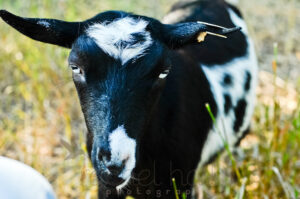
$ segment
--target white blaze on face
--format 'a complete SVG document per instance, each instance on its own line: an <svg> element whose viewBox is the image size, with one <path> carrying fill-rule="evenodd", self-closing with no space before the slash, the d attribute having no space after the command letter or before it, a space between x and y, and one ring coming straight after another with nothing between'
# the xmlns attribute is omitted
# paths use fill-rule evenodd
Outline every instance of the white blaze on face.
<svg viewBox="0 0 300 199"><path fill-rule="evenodd" d="M87 31L87 35L94 39L97 45L106 53L116 59L120 59L123 65L124 64L131 59L136 58L143 56L148 47L152 44L152 40L150 34L146 29L148 22L141 19L136 19L128 17L118 19L110 23L105 22L103 23L95 24L89 27ZM138 34L143 37L143 41L135 42L135 38L134 34Z"/></svg>
<svg viewBox="0 0 300 199"><path fill-rule="evenodd" d="M124 169L119 176L121 178L125 180L128 182L131 176L131 173L135 166L136 158L135 160L136 146L136 141L128 136L125 129L123 125L117 128L111 133L109 137L109 141L111 152L111 162L121 163L119 162L125 161L125 167ZM122 184L124 187L126 184L125 185Z"/></svg>

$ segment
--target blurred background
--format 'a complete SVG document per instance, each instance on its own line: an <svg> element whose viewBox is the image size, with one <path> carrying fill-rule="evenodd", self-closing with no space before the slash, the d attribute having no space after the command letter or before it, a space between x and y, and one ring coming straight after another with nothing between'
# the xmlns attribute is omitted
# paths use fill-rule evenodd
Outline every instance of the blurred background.
<svg viewBox="0 0 300 199"><path fill-rule="evenodd" d="M257 91L258 95L258 103L253 120L252 132L241 144L243 158L236 158L235 162L239 172L242 183L238 183L232 164L227 153L223 153L214 163L204 168L199 174L197 189L200 198L300 198L300 117L299 106L300 72L300 0L241 0L233 2L240 8L249 27L250 34L254 40L261 70L259 75L260 85ZM76 93L71 77L71 72L67 67L67 58L69 50L37 42L27 38L0 21L0 155L19 160L33 167L46 176L54 188L58 198L95 198L97 189L95 176L86 154L85 139L86 130ZM29 17L54 18L71 21L77 21L86 19L106 10L124 10L161 19L177 0L28 0L0 0L0 9L6 9L18 15Z"/></svg>

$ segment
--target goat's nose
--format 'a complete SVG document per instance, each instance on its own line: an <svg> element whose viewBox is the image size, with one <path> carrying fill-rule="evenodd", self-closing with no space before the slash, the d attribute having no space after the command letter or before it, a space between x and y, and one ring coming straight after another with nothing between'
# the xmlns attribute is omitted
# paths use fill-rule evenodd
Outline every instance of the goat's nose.
<svg viewBox="0 0 300 199"><path fill-rule="evenodd" d="M104 148L100 148L98 152L98 159L105 168L113 175L119 176L118 175L124 170L127 160L128 162L129 157L126 157L126 158L122 160L123 159L119 157L117 158L112 158L112 155L110 150Z"/></svg>

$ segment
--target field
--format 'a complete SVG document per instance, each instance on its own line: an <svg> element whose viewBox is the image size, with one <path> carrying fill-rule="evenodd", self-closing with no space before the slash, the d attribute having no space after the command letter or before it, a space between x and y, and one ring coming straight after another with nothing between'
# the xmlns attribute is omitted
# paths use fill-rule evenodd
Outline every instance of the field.
<svg viewBox="0 0 300 199"><path fill-rule="evenodd" d="M197 190L200 198L258 198L300 198L300 107L299 103L300 79L300 0L241 0L238 4L244 14L255 43L261 70L260 75L260 86L257 91L258 97L251 133L241 144L240 155L230 159L230 153L225 152L212 164L202 169L197 180ZM86 130L76 93L71 77L71 72L67 67L67 58L69 50L33 41L18 33L1 21L0 23L0 155L7 156L21 161L33 167L46 176L53 186L59 199L80 198L95 198L97 186L95 176L86 154L85 139ZM174 0L75 0L29 0L25 2L20 0L0 0L0 9L6 9L21 16L32 17L58 18L71 21L89 18L101 11L112 9L130 11L140 14L151 16L161 19L169 9Z"/></svg>

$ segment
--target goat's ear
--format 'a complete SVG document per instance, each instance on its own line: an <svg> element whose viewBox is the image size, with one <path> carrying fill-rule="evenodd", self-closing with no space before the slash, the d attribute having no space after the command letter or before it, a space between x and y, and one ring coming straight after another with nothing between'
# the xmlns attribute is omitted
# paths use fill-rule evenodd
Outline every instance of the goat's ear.
<svg viewBox="0 0 300 199"><path fill-rule="evenodd" d="M163 25L163 36L164 43L165 43L171 48L178 48L188 44L190 44L204 41L204 39L207 34L219 37L226 38L227 38L226 35L240 30L241 28L239 27L227 28L220 26L203 22L186 22L188 23L183 23L173 24L171 25L167 24Z"/></svg>
<svg viewBox="0 0 300 199"><path fill-rule="evenodd" d="M35 40L56 45L64 47L70 48L83 29L83 24L79 22L68 22L52 19L28 18L23 18L10 13L4 10L0 10L0 17L8 24L23 34Z"/></svg>

